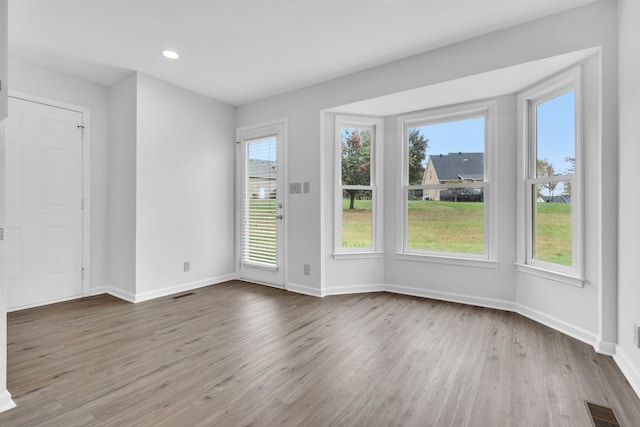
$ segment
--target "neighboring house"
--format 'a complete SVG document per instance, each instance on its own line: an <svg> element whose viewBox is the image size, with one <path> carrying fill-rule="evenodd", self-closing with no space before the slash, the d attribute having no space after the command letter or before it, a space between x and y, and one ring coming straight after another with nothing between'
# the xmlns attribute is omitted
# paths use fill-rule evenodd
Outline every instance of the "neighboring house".
<svg viewBox="0 0 640 427"><path fill-rule="evenodd" d="M571 203L571 196L569 195L557 195L553 196L543 195L538 200L539 202L554 203Z"/></svg>
<svg viewBox="0 0 640 427"><path fill-rule="evenodd" d="M248 189L249 189L248 193L255 198L266 199L276 199L276 162L271 160L249 159L248 172Z"/></svg>
<svg viewBox="0 0 640 427"><path fill-rule="evenodd" d="M433 155L429 155L427 166L424 173L422 185L426 185L455 183L468 182L480 182L484 180L484 153L464 153L460 152L447 154ZM479 189L471 189L467 190L463 189L454 190L438 189L428 189L424 191L423 199L428 200L464 200L473 201L482 199L482 191Z"/></svg>

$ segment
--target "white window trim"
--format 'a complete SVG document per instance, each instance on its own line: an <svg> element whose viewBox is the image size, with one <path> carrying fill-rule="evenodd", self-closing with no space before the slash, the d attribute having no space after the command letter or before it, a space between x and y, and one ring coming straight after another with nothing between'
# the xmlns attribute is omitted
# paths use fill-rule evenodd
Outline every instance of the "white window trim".
<svg viewBox="0 0 640 427"><path fill-rule="evenodd" d="M335 153L335 198L334 203L335 207L334 216L334 259L382 258L383 254L382 231L383 221L382 208L383 192L382 188L383 178L382 150L383 128L383 119L374 117L335 115L334 145ZM342 243L342 191L349 188L367 190L372 192L372 247L343 248ZM344 128L370 129L371 133L371 178L370 185L364 186L342 185L341 181L342 157L342 148L341 131Z"/></svg>
<svg viewBox="0 0 640 427"><path fill-rule="evenodd" d="M495 158L496 153L497 107L495 100L485 100L444 107L440 107L419 112L402 115L398 117L398 129L402 150L400 170L400 186L401 201L398 205L398 225L397 249L396 259L469 266L474 267L497 268L496 256L497 232L496 220L497 216L497 205L494 191L497 174ZM484 187L484 254L478 254L429 250L421 250L409 249L407 244L408 236L408 209L406 201L408 190L426 188L421 185L408 185L408 129L419 126L430 125L471 118L484 116L485 121L485 135L484 158L485 178L483 183L466 183L456 184L455 187ZM449 184L427 186L433 187L452 188Z"/></svg>
<svg viewBox="0 0 640 427"><path fill-rule="evenodd" d="M582 79L581 65L541 82L518 94L518 158L518 171L520 184L518 190L518 241L516 266L519 271L532 275L579 287L584 286L584 241L583 132ZM529 142L535 138L535 126L530 126L535 116L535 109L531 108L572 90L575 92L576 136L576 172L571 175L560 175L549 178L536 178L531 174L535 169L536 156L535 146ZM571 218L572 226L572 263L571 267L533 259L533 213L531 184L539 183L572 180Z"/></svg>
<svg viewBox="0 0 640 427"><path fill-rule="evenodd" d="M239 143L242 139L249 140L278 135L282 151L282 162L284 166L281 177L283 186L282 190L283 210L283 231L277 236L281 239L282 253L280 261L282 268L282 278L278 280L277 286L287 286L289 274L289 267L287 262L289 255L287 241L288 231L288 209L289 195L287 186L288 178L288 148L288 117L281 118L245 126L236 129L236 158L235 162L236 174L236 186L235 195L236 211L235 215L236 227L235 233L236 253L236 277L243 278L242 270L256 270L268 272L278 272L280 269L269 266L262 266L256 263L242 262L243 252L243 233L244 209L243 205L245 180L244 175L245 170L242 162L246 159L240 154L243 144ZM264 278L250 280L273 285L270 278Z"/></svg>

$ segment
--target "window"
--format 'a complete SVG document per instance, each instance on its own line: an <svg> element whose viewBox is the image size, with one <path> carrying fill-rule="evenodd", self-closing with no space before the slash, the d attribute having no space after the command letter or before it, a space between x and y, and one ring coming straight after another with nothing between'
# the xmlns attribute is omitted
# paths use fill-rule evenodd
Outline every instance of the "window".
<svg viewBox="0 0 640 427"><path fill-rule="evenodd" d="M582 274L581 226L582 222L580 152L580 115L579 70L574 70L535 87L519 96L523 134L522 148L524 169L524 212L526 229L523 234L524 248L521 259L525 266L549 272L580 278Z"/></svg>
<svg viewBox="0 0 640 427"><path fill-rule="evenodd" d="M477 103L469 105L434 110L402 117L403 141L403 240L401 244L401 254L467 259L489 260L493 255L493 240L489 234L491 218L489 206L489 145L493 112L493 103Z"/></svg>
<svg viewBox="0 0 640 427"><path fill-rule="evenodd" d="M379 234L381 217L379 210L380 184L379 150L382 120L356 117L336 116L336 167L337 173L336 212L335 254L375 253L380 250Z"/></svg>

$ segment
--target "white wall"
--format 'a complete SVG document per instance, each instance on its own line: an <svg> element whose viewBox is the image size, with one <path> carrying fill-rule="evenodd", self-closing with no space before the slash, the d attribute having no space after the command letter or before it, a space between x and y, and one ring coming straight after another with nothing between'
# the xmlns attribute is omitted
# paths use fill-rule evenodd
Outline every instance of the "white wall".
<svg viewBox="0 0 640 427"><path fill-rule="evenodd" d="M5 229L5 184L6 180L5 157L5 123L3 119L6 115L7 111L7 101L6 93L8 88L6 79L7 75L7 39L8 31L7 0L0 0L0 77L3 85L0 103L0 228ZM0 243L0 412L15 406L9 393L6 388L7 382L7 352L7 301L5 244L3 239Z"/></svg>
<svg viewBox="0 0 640 427"><path fill-rule="evenodd" d="M15 58L10 58L9 70L12 90L89 108L91 112L91 282L93 293L108 291L128 300L134 300L144 293L149 297L159 290L169 287L193 285L230 277L234 272L233 205L235 108L134 72L110 88ZM183 261L191 261L191 273L183 273ZM150 265L167 267L154 272ZM136 241L136 232L143 238ZM142 256L142 262L138 263L137 256Z"/></svg>
<svg viewBox="0 0 640 427"><path fill-rule="evenodd" d="M615 263L610 263L607 257L616 254L616 164L617 150L615 109L601 109L601 67L599 55L588 59L582 66L583 161L584 181L584 285L580 287L554 281L521 272L517 275L517 302L522 313L582 340L593 344L599 352L613 354L615 348L617 315L615 302L616 298ZM615 71L608 67L602 67L603 78L613 80L614 89L605 84L607 97L615 101ZM615 67L615 51L612 59L610 50L615 40L615 32L610 30L604 40L602 56L607 55ZM614 165L606 164L613 159ZM613 194L614 200L607 200Z"/></svg>
<svg viewBox="0 0 640 427"><path fill-rule="evenodd" d="M151 297L171 289L202 286L228 279L235 274L234 225L234 208L235 108L169 84L138 72L136 208L136 293L139 298ZM184 272L182 264L190 261L190 272Z"/></svg>
<svg viewBox="0 0 640 427"><path fill-rule="evenodd" d="M15 406L15 403L11 400L11 396L7 389L7 312L6 281L5 277L6 267L5 243L3 239L0 243L0 274L3 274L0 278L0 413ZM5 148L5 121L1 119L0 124L0 207L0 228L5 228Z"/></svg>
<svg viewBox="0 0 640 427"><path fill-rule="evenodd" d="M385 270L384 255L380 254L371 258L361 259L356 262L352 259L333 259L334 246L334 229L333 225L335 210L336 167L335 156L336 152L335 133L335 114L323 114L323 146L324 164L323 171L325 175L324 182L325 187L323 208L325 229L323 236L324 244L323 260L329 268L325 267L323 271L323 283L322 294L337 294L366 291L380 290L384 288ZM380 191L386 188L392 188L387 185L388 176L383 166L381 173L384 181L378 190L377 201L385 211L383 216L385 220L387 209L391 203L388 198L393 196L393 192L386 194ZM384 123L382 143L384 152L382 159L385 167L390 161L388 154L390 133L391 128L388 123ZM389 228L385 222L384 234L378 237L383 243L387 241Z"/></svg>
<svg viewBox="0 0 640 427"><path fill-rule="evenodd" d="M616 5L614 1L605 1L493 33L307 88L241 106L238 110L238 127L287 116L289 120L289 182L311 181L311 198L290 200L288 248L289 285L301 285L317 294L329 292L332 287L345 288L365 283L393 285L419 289L419 293L454 299L463 299L481 304L507 307L519 304L530 309L528 313L592 343L607 332L606 340L610 340L615 327L615 282L615 266L611 262L611 250L615 254L615 205L606 209L595 222L603 247L591 247L592 252L601 252L591 288L585 290L516 276L513 269L515 236L514 208L510 207L501 213L500 225L505 227L499 238L499 257L497 270L395 261L394 189L397 151L388 145L385 150L385 184L393 187L385 189L385 230L386 248L384 273L372 260L345 261L333 259L333 188L332 138L320 139L320 131L327 132L328 124L321 125L321 111L339 106L567 53L600 46L603 60L603 139L607 144L602 161L605 171L604 184L615 188L616 126L616 70ZM508 145L510 133L515 144L516 128L501 127L503 140L498 155L501 162L515 161L515 146ZM516 167L502 164L500 175L507 179ZM500 182L506 194L516 195L514 184ZM303 276L303 263L311 264L312 276ZM388 119L385 134L394 134ZM606 310L599 319L598 305ZM608 192L603 197L615 197L615 190L613 195Z"/></svg>
<svg viewBox="0 0 640 427"><path fill-rule="evenodd" d="M109 89L109 114L108 181L108 222L107 227L109 238L108 244L109 252L109 282L106 290L115 295L131 301L135 298L136 235L136 169L137 113L137 74L133 73Z"/></svg>
<svg viewBox="0 0 640 427"><path fill-rule="evenodd" d="M89 108L91 113L91 282L92 288L99 288L105 286L108 282L107 263L107 190L108 104L108 88L102 85L55 71L17 58L9 57L9 70L10 90L24 93L79 106Z"/></svg>
<svg viewBox="0 0 640 427"><path fill-rule="evenodd" d="M635 196L640 155L640 56L637 51L640 44L640 29L637 18L640 14L640 3L636 0L619 0L619 136L620 140L619 189L619 283L618 306L619 313L618 332L618 343L616 359L627 376L636 391L640 396L640 350L633 343L633 324L640 325L640 224L638 212L640 212L640 199Z"/></svg>
<svg viewBox="0 0 640 427"><path fill-rule="evenodd" d="M516 151L517 147L516 130L516 99L514 95L495 98L496 130L496 145L489 159L493 161L492 167L496 168L492 194L497 205L495 224L499 226L495 235L497 239L495 259L498 261L497 266L489 264L484 267L468 266L462 267L434 262L398 260L395 255L398 250L398 240L401 236L398 205L403 202L401 191L391 191L402 187L402 178L398 173L401 160L402 142L398 136L402 129L397 129L397 118L387 120L387 131L385 159L386 196L385 225L386 250L385 273L385 283L389 284L389 289L398 292L422 296L426 296L511 310L515 308L516 292L516 276L514 266L515 259L516 207Z"/></svg>
<svg viewBox="0 0 640 427"><path fill-rule="evenodd" d="M110 286L104 290L127 300L137 302L230 279L235 277L234 246L234 204L235 108L137 72L110 88L109 204L110 266ZM184 272L184 262L190 262L190 272Z"/></svg>

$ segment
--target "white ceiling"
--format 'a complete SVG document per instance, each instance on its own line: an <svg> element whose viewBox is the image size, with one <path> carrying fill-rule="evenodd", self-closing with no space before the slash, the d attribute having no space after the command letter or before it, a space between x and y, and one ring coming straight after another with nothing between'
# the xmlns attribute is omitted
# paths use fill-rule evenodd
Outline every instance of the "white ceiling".
<svg viewBox="0 0 640 427"><path fill-rule="evenodd" d="M114 84L134 69L230 104L237 105L314 84L480 35L597 1L595 0L207 0L9 0L9 54L106 85ZM173 62L160 57L159 50L172 47L183 55L179 61Z"/></svg>
<svg viewBox="0 0 640 427"><path fill-rule="evenodd" d="M598 53L599 48L591 48L521 64L427 86L331 108L325 111L346 114L369 115L384 117L436 107L451 105L509 94L514 94L556 73L566 69Z"/></svg>

